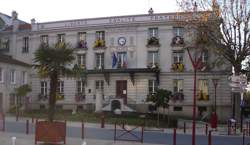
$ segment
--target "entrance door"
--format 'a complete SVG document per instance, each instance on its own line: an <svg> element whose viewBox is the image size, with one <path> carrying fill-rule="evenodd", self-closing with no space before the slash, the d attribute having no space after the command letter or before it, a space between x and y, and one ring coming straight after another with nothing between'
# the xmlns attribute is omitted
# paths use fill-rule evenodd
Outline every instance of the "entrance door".
<svg viewBox="0 0 250 145"><path fill-rule="evenodd" d="M116 97L119 98L123 98L124 104L127 104L127 81L125 80L117 80L116 83Z"/></svg>

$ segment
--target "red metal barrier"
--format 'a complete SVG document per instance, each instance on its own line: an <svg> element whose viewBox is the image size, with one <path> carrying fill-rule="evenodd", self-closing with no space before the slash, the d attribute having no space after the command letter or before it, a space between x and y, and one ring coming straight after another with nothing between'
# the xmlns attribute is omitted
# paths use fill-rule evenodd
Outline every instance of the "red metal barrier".
<svg viewBox="0 0 250 145"><path fill-rule="evenodd" d="M26 134L29 134L29 120L26 120Z"/></svg>
<svg viewBox="0 0 250 145"><path fill-rule="evenodd" d="M123 124L119 124L115 123L114 126L114 141L118 140L123 141L135 141L143 143L144 131L144 126L136 126L130 129L125 127L125 124L123 129ZM141 130L140 134L137 133L139 132L135 130ZM130 136L129 138L127 137Z"/></svg>
<svg viewBox="0 0 250 145"><path fill-rule="evenodd" d="M174 128L173 133L173 145L176 145L176 128Z"/></svg>

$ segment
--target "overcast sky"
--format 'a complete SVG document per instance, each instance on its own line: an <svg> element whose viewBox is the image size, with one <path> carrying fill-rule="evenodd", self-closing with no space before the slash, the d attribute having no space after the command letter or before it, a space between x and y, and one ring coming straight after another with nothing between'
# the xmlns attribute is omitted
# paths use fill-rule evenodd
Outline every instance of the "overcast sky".
<svg viewBox="0 0 250 145"><path fill-rule="evenodd" d="M146 14L150 7L153 7L155 13L173 12L178 10L176 4L176 0L4 0L0 2L0 12L5 14L10 15L13 10L17 11L18 15L18 18L27 22L30 22L31 19L34 18L39 22L43 22L52 21L73 19L90 18L99 17L114 16L140 14Z"/></svg>

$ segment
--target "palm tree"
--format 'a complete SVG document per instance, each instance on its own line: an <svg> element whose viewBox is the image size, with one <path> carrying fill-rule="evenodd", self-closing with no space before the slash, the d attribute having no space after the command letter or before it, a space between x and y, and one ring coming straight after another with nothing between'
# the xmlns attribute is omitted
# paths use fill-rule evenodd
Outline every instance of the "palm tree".
<svg viewBox="0 0 250 145"><path fill-rule="evenodd" d="M54 118L55 110L56 99L58 83L58 79L63 76L73 75L73 69L66 67L70 65L75 58L74 57L73 50L69 44L63 43L63 44L58 43L51 46L41 44L40 46L35 53L35 57L34 60L35 64L34 67L38 72L38 74L42 77L46 77L50 79L49 103L48 121L52 122Z"/></svg>

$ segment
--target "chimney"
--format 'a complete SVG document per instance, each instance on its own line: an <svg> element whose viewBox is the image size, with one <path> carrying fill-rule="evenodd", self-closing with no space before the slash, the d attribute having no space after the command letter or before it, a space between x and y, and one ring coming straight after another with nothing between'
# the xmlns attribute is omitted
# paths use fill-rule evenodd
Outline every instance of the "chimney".
<svg viewBox="0 0 250 145"><path fill-rule="evenodd" d="M18 17L18 13L16 11L12 11L12 20L13 30L15 33L18 29L19 25Z"/></svg>

